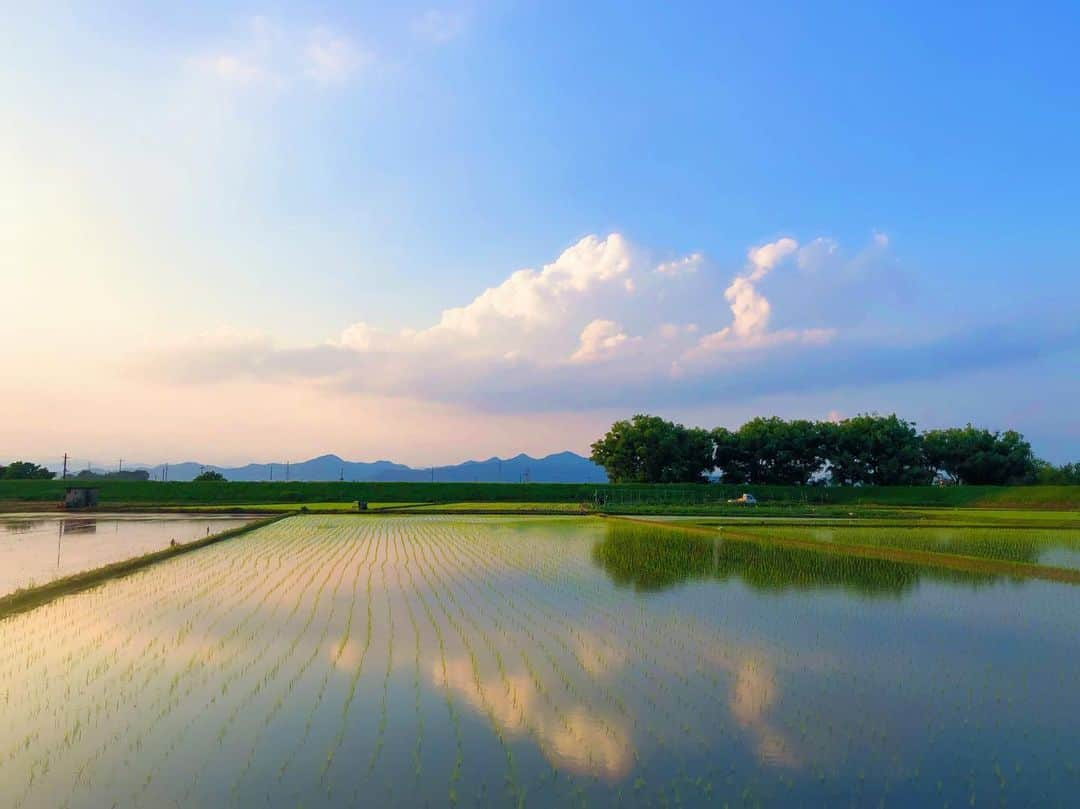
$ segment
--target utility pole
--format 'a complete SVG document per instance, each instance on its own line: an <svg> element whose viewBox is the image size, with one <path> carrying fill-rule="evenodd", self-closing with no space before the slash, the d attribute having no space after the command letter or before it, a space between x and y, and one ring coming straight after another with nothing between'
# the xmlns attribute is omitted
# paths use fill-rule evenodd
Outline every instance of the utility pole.
<svg viewBox="0 0 1080 809"><path fill-rule="evenodd" d="M269 465L269 479L272 483L273 479L273 465L271 462Z"/></svg>
<svg viewBox="0 0 1080 809"><path fill-rule="evenodd" d="M63 464L62 479L67 479L67 474L68 454L64 453L63 460Z"/></svg>
<svg viewBox="0 0 1080 809"><path fill-rule="evenodd" d="M124 470L124 460L125 459L121 458L119 463L116 466L116 471L119 472L123 472Z"/></svg>
<svg viewBox="0 0 1080 809"><path fill-rule="evenodd" d="M290 461L286 461L285 466L285 472L286 474L285 479L287 483L289 481L290 471Z"/></svg>
<svg viewBox="0 0 1080 809"><path fill-rule="evenodd" d="M167 461L164 465L163 476L164 481L167 482L168 480L168 464Z"/></svg>
<svg viewBox="0 0 1080 809"><path fill-rule="evenodd" d="M435 469L432 465L430 472L431 470L431 482L434 483L435 479Z"/></svg>

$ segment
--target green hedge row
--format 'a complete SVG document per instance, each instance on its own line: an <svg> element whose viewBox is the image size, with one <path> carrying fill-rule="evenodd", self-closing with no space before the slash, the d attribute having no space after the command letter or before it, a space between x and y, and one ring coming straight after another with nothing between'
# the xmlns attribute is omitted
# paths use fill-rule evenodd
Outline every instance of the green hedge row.
<svg viewBox="0 0 1080 809"><path fill-rule="evenodd" d="M689 504L721 501L749 491L763 502L905 506L950 506L1080 508L1080 486L1026 486L1010 487L976 486L815 487L702 484L636 485L473 483L252 482L207 483L104 480L94 484L100 491L100 506L178 506L367 501L372 502L592 502L599 492L608 504ZM0 502L60 503L69 480L0 481Z"/></svg>

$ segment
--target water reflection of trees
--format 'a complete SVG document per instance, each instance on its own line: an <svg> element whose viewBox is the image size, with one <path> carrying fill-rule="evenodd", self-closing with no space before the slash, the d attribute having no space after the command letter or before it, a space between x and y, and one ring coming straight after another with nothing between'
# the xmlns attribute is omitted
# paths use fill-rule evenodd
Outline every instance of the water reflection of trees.
<svg viewBox="0 0 1080 809"><path fill-rule="evenodd" d="M29 533L46 525L48 521L42 520L5 520L0 522L6 532L16 534Z"/></svg>
<svg viewBox="0 0 1080 809"><path fill-rule="evenodd" d="M97 520L90 518L73 518L62 520L62 530L63 534L92 534L97 532Z"/></svg>
<svg viewBox="0 0 1080 809"><path fill-rule="evenodd" d="M605 571L617 585L641 591L660 591L688 581L738 579L756 590L777 592L791 590L844 589L870 596L899 596L911 590L923 579L979 585L998 580L997 576L901 562L822 552L776 544L728 538L718 532L715 539L675 528L613 522L607 526L607 536L592 548L592 560Z"/></svg>

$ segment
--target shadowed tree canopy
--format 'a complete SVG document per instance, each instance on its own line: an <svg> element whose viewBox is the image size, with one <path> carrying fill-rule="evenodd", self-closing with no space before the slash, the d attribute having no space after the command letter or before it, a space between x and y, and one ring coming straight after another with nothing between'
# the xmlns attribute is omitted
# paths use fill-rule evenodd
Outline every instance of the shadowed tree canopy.
<svg viewBox="0 0 1080 809"><path fill-rule="evenodd" d="M805 485L822 466L826 459L826 432L821 424L805 420L786 421L777 417L758 417L742 425L736 433L719 427L711 433L715 445L715 466L722 469L725 482L761 484Z"/></svg>
<svg viewBox="0 0 1080 809"><path fill-rule="evenodd" d="M931 482L932 472L924 463L921 438L912 423L899 418L894 414L883 416L866 414L846 419L836 424L822 423L825 437L826 455L834 482L845 484L884 485L917 485Z"/></svg>
<svg viewBox="0 0 1080 809"><path fill-rule="evenodd" d="M193 478L193 481L198 482L222 482L226 481L224 475L217 471L213 470L205 470Z"/></svg>
<svg viewBox="0 0 1080 809"><path fill-rule="evenodd" d="M1044 460L1037 460L1035 462L1035 470L1036 482L1043 485L1080 485L1080 462L1072 463L1066 463L1060 466L1056 466Z"/></svg>
<svg viewBox="0 0 1080 809"><path fill-rule="evenodd" d="M16 461L6 466L0 466L0 479L13 480L28 480L51 479L55 477L55 473L42 466L30 462Z"/></svg>
<svg viewBox="0 0 1080 809"><path fill-rule="evenodd" d="M1036 460L1023 436L1014 431L992 432L971 426L918 433L915 424L895 415L862 414L836 422L786 420L776 417L756 417L734 431L721 427L708 432L639 413L630 420L616 422L604 437L592 445L592 461L604 466L612 482L654 483L695 481L716 469L725 483L742 484L804 485L816 482L844 485L925 485L940 477L962 484L1005 485L1036 482L1073 483L1080 479L1076 465L1057 467Z"/></svg>
<svg viewBox="0 0 1080 809"><path fill-rule="evenodd" d="M709 433L702 429L685 427L658 417L639 414L628 420L615 422L604 437L592 444L591 458L596 463L604 467L612 483L668 483L701 482L713 466L713 442Z"/></svg>
<svg viewBox="0 0 1080 809"><path fill-rule="evenodd" d="M1036 473L1035 461L1030 444L1019 433L1010 430L1002 433L974 427L970 423L966 427L929 431L923 435L923 450L928 467L958 483L968 484L1027 483L1034 481Z"/></svg>

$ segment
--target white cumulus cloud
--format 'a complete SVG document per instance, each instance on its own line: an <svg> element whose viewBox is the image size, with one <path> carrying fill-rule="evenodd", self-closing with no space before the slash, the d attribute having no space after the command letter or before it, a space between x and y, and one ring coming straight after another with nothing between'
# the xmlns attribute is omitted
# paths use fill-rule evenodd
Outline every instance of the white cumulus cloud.
<svg viewBox="0 0 1080 809"><path fill-rule="evenodd" d="M641 338L630 338L615 321L598 319L589 323L582 331L580 337L580 345L570 359L575 362L590 362L611 357L619 347L632 340Z"/></svg>
<svg viewBox="0 0 1080 809"><path fill-rule="evenodd" d="M691 253L677 262L702 269L692 272L661 272L648 251L632 245L622 234L586 235L545 265L517 270L463 304L446 308L432 324L420 327L379 328L360 320L341 330L336 338L317 345L284 347L264 336L189 344L149 363L156 374L194 382L248 378L301 379L341 391L530 408L565 406L568 397L584 403L607 400L623 391L706 391L740 368L729 385L777 384L766 372L774 358L790 375L792 362L814 362L841 333L833 324L798 323L798 306L787 313L793 324L775 327L772 296L793 282L837 278L835 246L822 239L811 240L803 249L791 236L749 248L742 268L731 276ZM819 272L783 272L785 265L802 267L816 255L833 256ZM872 260L862 252L855 263Z"/></svg>

